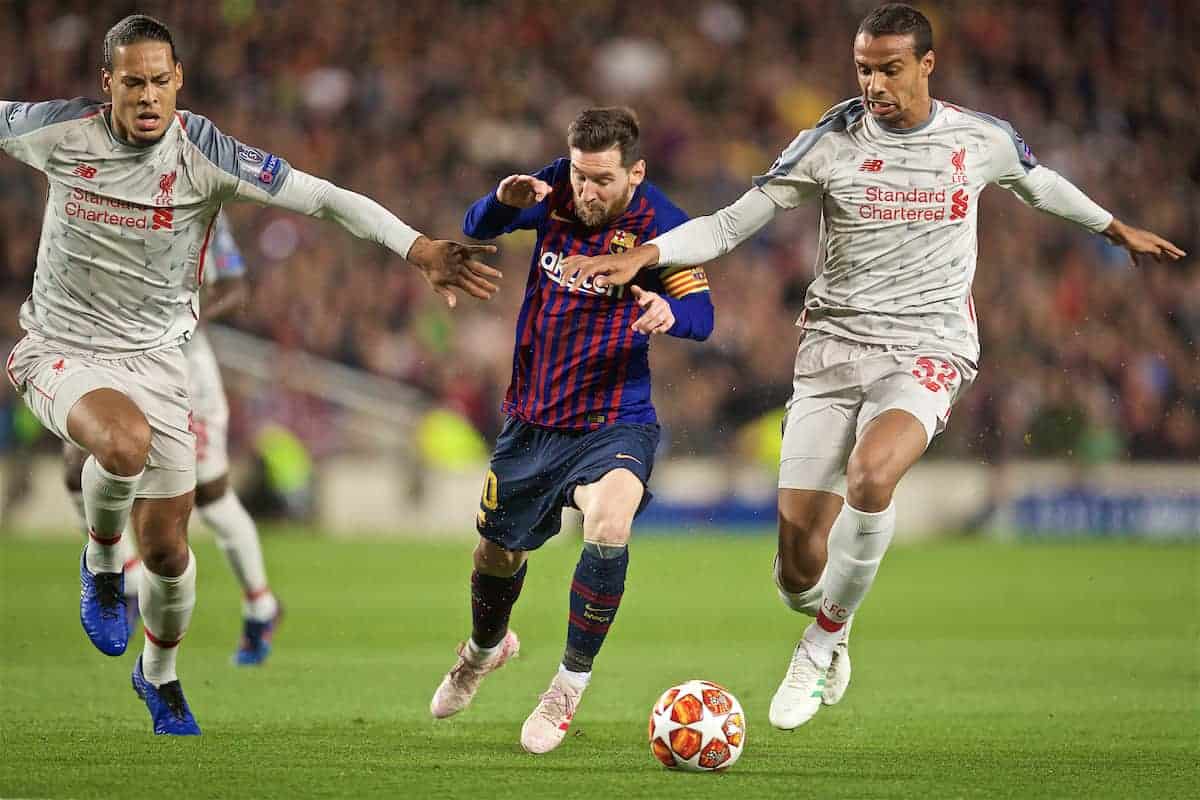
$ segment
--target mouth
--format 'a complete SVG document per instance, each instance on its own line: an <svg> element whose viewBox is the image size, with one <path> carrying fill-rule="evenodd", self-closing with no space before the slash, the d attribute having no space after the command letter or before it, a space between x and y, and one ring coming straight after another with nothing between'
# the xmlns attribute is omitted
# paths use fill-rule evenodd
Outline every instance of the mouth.
<svg viewBox="0 0 1200 800"><path fill-rule="evenodd" d="M897 110L897 106L892 102L881 100L874 100L868 99L867 104L868 110L873 114L877 116L884 116L892 113Z"/></svg>
<svg viewBox="0 0 1200 800"><path fill-rule="evenodd" d="M136 118L135 125L138 130L147 132L156 130L160 122L161 118L158 114L151 112L142 112Z"/></svg>

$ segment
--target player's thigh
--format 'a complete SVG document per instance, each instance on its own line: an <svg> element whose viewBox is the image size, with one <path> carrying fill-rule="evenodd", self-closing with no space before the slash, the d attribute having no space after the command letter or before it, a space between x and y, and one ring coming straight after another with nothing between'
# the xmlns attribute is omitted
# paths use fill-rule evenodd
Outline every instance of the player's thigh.
<svg viewBox="0 0 1200 800"><path fill-rule="evenodd" d="M657 424L617 423L588 433L580 442L570 467L564 490L564 504L573 505L584 514L584 538L595 541L621 543L628 539L633 519L648 505L653 496L648 488L661 432Z"/></svg>
<svg viewBox="0 0 1200 800"><path fill-rule="evenodd" d="M144 418L129 394L130 387L120 371L86 353L59 347L52 342L29 336L18 343L9 356L6 373L11 383L38 420L49 430L65 442L88 451L107 450L112 439L124 433L127 438L144 437ZM89 400L80 408L76 408L85 397Z"/></svg>
<svg viewBox="0 0 1200 800"><path fill-rule="evenodd" d="M571 446L568 438L510 417L498 438L484 483L476 523L477 530L483 538L508 551L525 551L537 549L561 529L562 488L568 470Z"/></svg>
<svg viewBox="0 0 1200 800"><path fill-rule="evenodd" d="M946 354L922 355L920 351L898 351L879 355L862 361L864 396L862 410L858 419L857 436L861 439L874 419L888 410L906 411L919 422L925 433L925 446L947 426L954 403L969 387L975 376L975 366L968 361Z"/></svg>
<svg viewBox="0 0 1200 800"><path fill-rule="evenodd" d="M196 486L195 438L190 423L191 412L186 361L179 348L173 347L122 360L121 366L129 376L130 396L142 410L151 429L151 444L144 475L137 492L139 498L168 499L191 494Z"/></svg>
<svg viewBox="0 0 1200 800"><path fill-rule="evenodd" d="M574 490L573 501L583 514L584 541L612 544L622 544L628 541L633 520L640 507L645 490L642 479L627 468L619 468L610 471L593 483L577 485Z"/></svg>

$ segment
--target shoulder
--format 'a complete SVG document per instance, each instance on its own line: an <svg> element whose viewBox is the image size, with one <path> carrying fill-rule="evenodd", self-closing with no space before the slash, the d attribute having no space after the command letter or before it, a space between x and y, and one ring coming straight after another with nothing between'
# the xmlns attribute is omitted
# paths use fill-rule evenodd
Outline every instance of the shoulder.
<svg viewBox="0 0 1200 800"><path fill-rule="evenodd" d="M36 102L0 102L0 133L8 137L22 136L53 125L96 117L105 107L105 103L92 99L80 97L68 100L55 100Z"/></svg>
<svg viewBox="0 0 1200 800"><path fill-rule="evenodd" d="M654 184L648 181L644 183L643 196L647 201L653 211L653 226L661 234L681 225L690 219L689 215L672 202L665 193Z"/></svg>
<svg viewBox="0 0 1200 800"><path fill-rule="evenodd" d="M560 157L544 168L544 174L548 174L547 182L555 185L564 182L569 181L570 175L570 160L565 157Z"/></svg>
<svg viewBox="0 0 1200 800"><path fill-rule="evenodd" d="M944 108L944 112L951 116L956 116L968 124L977 127L997 145L1015 148L1018 158L1027 169L1031 169L1039 163L1030 148L1023 138L1008 121L989 114L940 100Z"/></svg>
<svg viewBox="0 0 1200 800"><path fill-rule="evenodd" d="M239 141L233 137L222 133L212 121L202 115L179 109L178 115L187 140L211 163L227 174L252 183L256 181L272 194L288 170L288 165L280 157Z"/></svg>
<svg viewBox="0 0 1200 800"><path fill-rule="evenodd" d="M812 130L826 132L842 132L846 130L865 116L865 108L861 97L854 97L843 101L828 109L820 118Z"/></svg>
<svg viewBox="0 0 1200 800"><path fill-rule="evenodd" d="M816 148L831 135L842 134L862 120L865 114L865 109L861 98L857 97L842 101L826 111L812 128L801 131L784 150L765 174L755 179L755 184L760 186L772 179L788 175L806 158L811 156Z"/></svg>

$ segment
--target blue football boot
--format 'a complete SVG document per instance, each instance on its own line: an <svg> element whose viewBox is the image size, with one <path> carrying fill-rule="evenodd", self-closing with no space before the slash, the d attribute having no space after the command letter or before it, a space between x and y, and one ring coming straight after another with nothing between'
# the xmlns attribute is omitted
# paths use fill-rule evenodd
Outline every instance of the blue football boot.
<svg viewBox="0 0 1200 800"><path fill-rule="evenodd" d="M179 736L200 735L201 731L194 718L186 701L179 680L174 680L157 687L149 683L144 676L141 656L139 656L132 674L132 685L134 690L145 702L152 716L155 735L174 735Z"/></svg>
<svg viewBox="0 0 1200 800"><path fill-rule="evenodd" d="M283 615L283 605L279 603L274 617L266 622L262 622L249 619L244 620L243 633L238 650L234 655L234 664L239 665L260 665L265 661L271 652L273 634Z"/></svg>
<svg viewBox="0 0 1200 800"><path fill-rule="evenodd" d="M129 638L130 627L127 612L127 602L124 596L124 573L91 573L86 566L86 545L80 562L80 618L82 626L93 645L103 653L110 656L120 656L125 652Z"/></svg>

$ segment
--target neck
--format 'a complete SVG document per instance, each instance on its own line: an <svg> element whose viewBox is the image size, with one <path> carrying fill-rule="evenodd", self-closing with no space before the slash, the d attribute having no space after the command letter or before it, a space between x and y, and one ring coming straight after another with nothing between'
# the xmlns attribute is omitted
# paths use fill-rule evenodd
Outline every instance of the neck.
<svg viewBox="0 0 1200 800"><path fill-rule="evenodd" d="M886 127L901 130L912 129L928 121L932 114L933 104L930 96L926 95L922 98L918 98L909 108L913 110L906 110L899 120L893 123L887 123Z"/></svg>
<svg viewBox="0 0 1200 800"><path fill-rule="evenodd" d="M112 112L112 108L110 106L104 113L114 137L122 143L133 147L137 147L141 148L153 146L158 140L147 142L136 139L132 136L128 128L122 125L121 123Z"/></svg>

